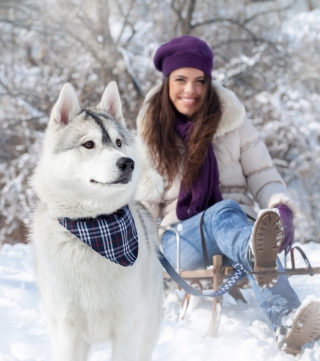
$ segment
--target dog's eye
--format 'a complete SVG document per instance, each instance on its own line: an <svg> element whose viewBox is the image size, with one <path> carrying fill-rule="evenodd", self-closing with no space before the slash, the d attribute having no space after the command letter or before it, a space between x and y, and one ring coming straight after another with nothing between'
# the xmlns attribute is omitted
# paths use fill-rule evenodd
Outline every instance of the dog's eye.
<svg viewBox="0 0 320 361"><path fill-rule="evenodd" d="M122 145L122 141L119 139L116 140L116 145L120 148Z"/></svg>
<svg viewBox="0 0 320 361"><path fill-rule="evenodd" d="M93 141L87 141L86 143L82 144L82 146L88 149L90 149L94 148L94 144L95 145Z"/></svg>

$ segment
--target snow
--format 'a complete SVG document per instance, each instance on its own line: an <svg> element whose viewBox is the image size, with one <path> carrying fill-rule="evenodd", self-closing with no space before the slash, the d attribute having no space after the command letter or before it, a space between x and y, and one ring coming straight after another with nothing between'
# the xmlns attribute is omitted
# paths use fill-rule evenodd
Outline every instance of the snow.
<svg viewBox="0 0 320 361"><path fill-rule="evenodd" d="M224 296L224 303L219 334L217 338L204 337L209 324L211 312L211 301L206 299L192 299L194 310L183 320L176 322L179 309L178 295L171 286L164 300L164 315L160 335L153 356L153 361L227 361L231 360L244 361L320 361L320 341L316 342L313 348L307 347L301 356L294 357L279 350L269 323L258 306L250 289L245 289L243 293L248 303L237 303L228 295ZM40 300L33 270L33 254L32 245L17 244L13 245L5 244L0 251L0 361L52 361L46 322L41 311ZM302 301L311 298L320 298L320 275L311 276L292 276L291 283ZM313 267L320 267L320 245L315 243L298 244L308 256ZM89 361L102 361L111 360L111 349L109 345L99 345L93 348ZM303 260L296 254L296 267L304 267Z"/></svg>
<svg viewBox="0 0 320 361"><path fill-rule="evenodd" d="M293 43L298 47L302 42L305 43L319 42L320 38L320 25L319 21L320 13L320 8L310 12L304 12L296 14L285 21L282 27L282 31L281 36L285 37L289 41Z"/></svg>

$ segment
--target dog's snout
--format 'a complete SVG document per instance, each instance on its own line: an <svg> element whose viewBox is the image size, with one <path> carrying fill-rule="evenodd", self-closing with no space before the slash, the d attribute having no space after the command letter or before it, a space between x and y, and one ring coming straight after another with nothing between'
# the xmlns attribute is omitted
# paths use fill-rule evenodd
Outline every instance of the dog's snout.
<svg viewBox="0 0 320 361"><path fill-rule="evenodd" d="M127 157L123 157L117 160L119 161L115 162L119 169L125 173L132 173L134 169L135 165L135 163L131 158Z"/></svg>

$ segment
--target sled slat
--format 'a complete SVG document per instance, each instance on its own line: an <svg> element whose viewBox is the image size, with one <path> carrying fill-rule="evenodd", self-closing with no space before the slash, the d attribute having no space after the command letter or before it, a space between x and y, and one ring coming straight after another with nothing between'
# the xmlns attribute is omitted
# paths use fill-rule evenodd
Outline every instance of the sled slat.
<svg viewBox="0 0 320 361"><path fill-rule="evenodd" d="M213 276L213 269L205 269L207 270L202 270L186 271L182 271L179 273L182 278L187 279L207 278L212 278ZM164 273L164 278L169 279L171 278L167 272Z"/></svg>

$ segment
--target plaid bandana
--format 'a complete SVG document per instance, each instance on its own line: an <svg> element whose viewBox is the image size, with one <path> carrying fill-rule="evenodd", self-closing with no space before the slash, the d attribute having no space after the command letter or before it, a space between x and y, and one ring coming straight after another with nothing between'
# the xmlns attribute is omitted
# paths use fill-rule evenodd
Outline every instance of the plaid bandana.
<svg viewBox="0 0 320 361"><path fill-rule="evenodd" d="M72 220L68 218L60 218L58 222L74 235L85 243L101 255L113 262L122 266L129 266L133 265L137 258L138 254L138 236L134 221L128 206L126 205L112 214L98 216L97 218L79 219Z"/></svg>

